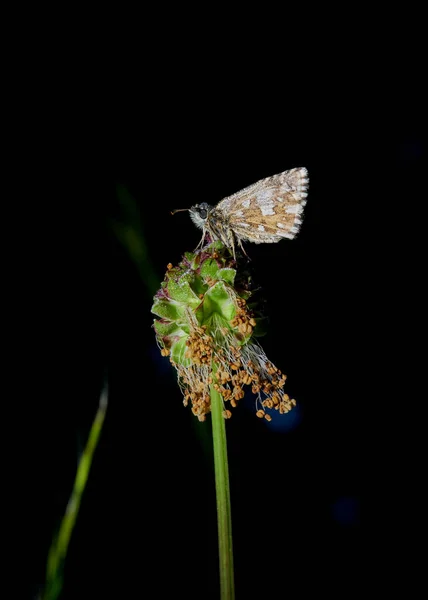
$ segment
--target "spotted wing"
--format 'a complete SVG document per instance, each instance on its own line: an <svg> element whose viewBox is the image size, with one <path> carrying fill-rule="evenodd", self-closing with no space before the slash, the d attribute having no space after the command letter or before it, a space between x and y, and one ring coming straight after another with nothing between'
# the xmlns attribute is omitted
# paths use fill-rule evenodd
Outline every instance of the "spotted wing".
<svg viewBox="0 0 428 600"><path fill-rule="evenodd" d="M269 243L276 242L283 238L293 239L299 231L302 222L303 212L307 199L309 182L307 168L295 168L261 180L250 186L224 199L216 206L215 211L222 215L223 219L227 220L229 226L241 240L245 240L257 243Z"/></svg>

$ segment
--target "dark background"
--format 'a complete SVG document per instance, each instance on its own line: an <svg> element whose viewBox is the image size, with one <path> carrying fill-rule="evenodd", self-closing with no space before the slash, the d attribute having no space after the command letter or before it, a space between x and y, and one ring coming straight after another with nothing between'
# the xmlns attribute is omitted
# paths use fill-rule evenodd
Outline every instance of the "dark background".
<svg viewBox="0 0 428 600"><path fill-rule="evenodd" d="M35 199L23 212L29 251L25 251L25 342L18 352L23 369L18 383L26 405L22 427L25 452L24 499L27 542L22 553L32 595L43 582L46 554L72 488L76 467L96 409L105 371L109 381L109 407L67 558L64 598L136 597L155 587L154 598L175 594L193 598L218 598L216 507L208 422L201 425L183 405L173 369L156 348L150 307L169 262L176 264L185 250L192 250L201 238L185 212L172 217L169 211L204 201L212 204L261 178L298 166L309 168L310 188L302 231L295 241L246 247L268 303L271 329L261 342L268 356L288 377L286 391L299 402L296 409L269 424L256 418L252 398L246 399L227 423L229 450L237 597L279 598L317 583L322 590L337 587L345 595L359 585L365 560L361 537L362 456L364 444L366 382L361 358L354 346L363 277L357 267L359 252L354 245L361 205L366 207L378 178L377 156L388 157L402 170L421 159L421 142L412 126L404 127L391 141L365 126L361 113L354 112L355 90L347 88L326 110L310 99L321 93L318 85L309 86L307 100L290 100L287 91L264 85L264 69L254 72L250 88L238 74L232 83L210 78L185 81L176 66L162 77L141 73L147 87L141 92L138 78L107 79L95 94L84 87L59 82L47 121L35 111L26 130L30 168L24 172Z"/></svg>

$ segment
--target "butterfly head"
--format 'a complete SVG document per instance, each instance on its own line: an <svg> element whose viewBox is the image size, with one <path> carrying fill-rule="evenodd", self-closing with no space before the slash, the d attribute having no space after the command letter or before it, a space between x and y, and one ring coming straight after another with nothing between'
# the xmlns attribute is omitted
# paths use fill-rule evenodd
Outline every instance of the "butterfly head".
<svg viewBox="0 0 428 600"><path fill-rule="evenodd" d="M197 204L193 206L189 209L190 216L195 225L202 230L204 228L207 218L213 207L206 203L200 203L202 204Z"/></svg>

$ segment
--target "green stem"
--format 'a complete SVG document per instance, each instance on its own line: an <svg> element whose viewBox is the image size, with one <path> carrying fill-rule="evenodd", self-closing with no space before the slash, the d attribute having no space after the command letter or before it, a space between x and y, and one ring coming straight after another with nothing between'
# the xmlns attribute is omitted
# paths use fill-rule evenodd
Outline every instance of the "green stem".
<svg viewBox="0 0 428 600"><path fill-rule="evenodd" d="M220 583L221 600L231 600L235 599L234 588L233 553L230 497L226 431L225 422L223 415L223 401L221 395L210 385L212 423L214 458L218 527L219 555Z"/></svg>
<svg viewBox="0 0 428 600"><path fill-rule="evenodd" d="M56 600L61 593L63 581L63 567L71 536L78 514L82 496L88 477L92 461L94 451L97 445L104 421L107 408L107 387L105 387L101 395L98 409L91 428L86 446L80 459L71 496L67 505L66 511L61 523L57 536L55 536L49 552L47 564L46 584L43 596L43 600Z"/></svg>

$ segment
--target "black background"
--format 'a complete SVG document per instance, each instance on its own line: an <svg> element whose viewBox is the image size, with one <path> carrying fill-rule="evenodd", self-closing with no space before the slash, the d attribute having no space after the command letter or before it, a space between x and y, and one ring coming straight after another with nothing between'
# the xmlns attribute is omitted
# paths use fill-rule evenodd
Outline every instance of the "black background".
<svg viewBox="0 0 428 600"><path fill-rule="evenodd" d="M259 179L299 165L309 168L310 188L302 231L294 242L246 246L269 306L270 329L262 344L269 358L288 376L287 392L298 400L298 409L284 418L284 429L274 429L256 417L251 399L242 403L227 423L231 484L237 599L254 595L275 599L317 583L322 590L337 587L345 596L359 584L365 560L361 539L361 496L367 387L362 356L354 349L364 277L358 267L361 248L353 243L368 227L361 211L371 202L385 157L404 170L421 159L421 142L410 123L391 138L381 135L376 123L377 107L370 111L370 128L355 103L357 91L350 85L320 104L327 93L318 82L307 86L305 98L290 98L290 89L280 86L260 68L252 71L251 82L240 71L228 81L201 73L186 80L178 65L158 75L145 71L139 76L106 77L100 85L74 87L68 80L57 85L49 119L30 118L26 148L32 166L23 173L34 194L34 201L23 216L30 243L25 255L25 341L18 351L21 367L20 392L25 399L25 418L22 424L24 457L24 499L27 542L22 555L32 595L43 585L45 562L53 531L59 523L71 491L77 463L95 413L105 371L109 382L109 404L106 422L94 460L66 564L64 598L100 598L113 591L120 598L182 594L189 598L218 598L218 570L215 493L208 423L200 425L183 403L169 360L161 358L154 341L150 271L159 286L169 262L176 264L184 251L194 249L200 236L185 212L172 216L169 211L204 201L212 204ZM135 262L117 234L121 224L145 241L147 260Z"/></svg>

